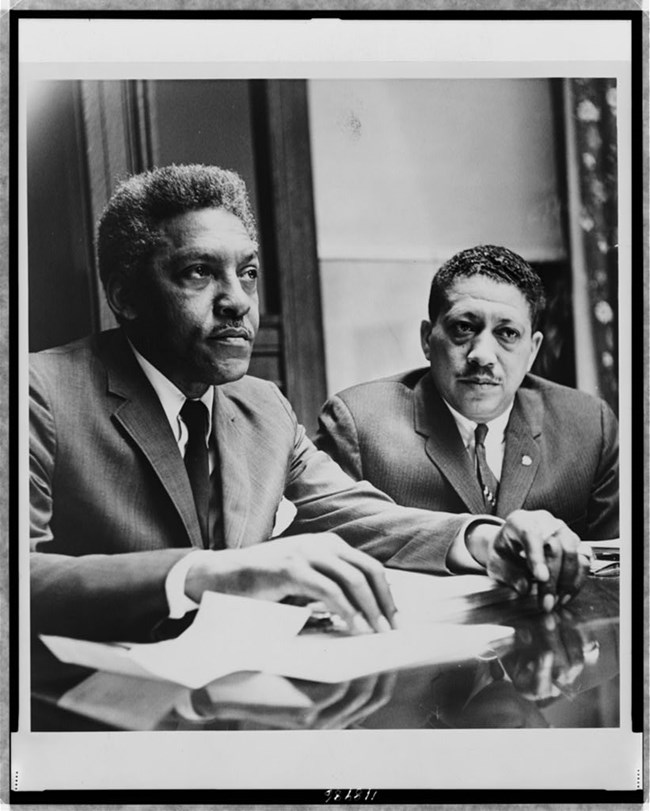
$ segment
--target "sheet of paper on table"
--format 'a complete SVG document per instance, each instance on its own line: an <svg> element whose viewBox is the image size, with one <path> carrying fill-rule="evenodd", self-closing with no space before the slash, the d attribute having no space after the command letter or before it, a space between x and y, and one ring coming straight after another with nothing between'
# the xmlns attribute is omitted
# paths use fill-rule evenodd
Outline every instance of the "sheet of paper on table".
<svg viewBox="0 0 650 811"><path fill-rule="evenodd" d="M349 636L333 633L314 633L297 636L310 615L306 608L206 592L194 623L177 639L150 644L112 645L45 635L42 640L58 658L64 661L106 671L166 680L192 688L199 688L226 674L243 671L257 671L295 678L334 683L391 669L459 660L480 654L484 649L511 636L512 628L493 625L444 625L434 622L427 601L427 591L438 593L439 588L458 578L415 575L423 613L418 612L415 586L410 590L408 573L400 572L391 580L396 602L403 613L401 629L385 633ZM429 597L433 604L440 598ZM464 588L470 593L469 581Z"/></svg>

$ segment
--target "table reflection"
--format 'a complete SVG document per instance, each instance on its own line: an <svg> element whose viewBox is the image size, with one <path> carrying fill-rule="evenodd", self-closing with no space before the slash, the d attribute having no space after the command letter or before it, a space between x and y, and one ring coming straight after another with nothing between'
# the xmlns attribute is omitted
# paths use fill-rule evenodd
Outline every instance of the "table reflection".
<svg viewBox="0 0 650 811"><path fill-rule="evenodd" d="M606 583L590 581L573 604L550 615L540 614L534 600L511 602L464 619L473 622L500 622L514 627L514 634L508 642L465 661L379 674L336 684L315 683L259 673L235 673L194 691L176 686L171 690L162 690L160 681L149 689L138 680L127 686L122 675L94 674L106 695L117 695L133 705L113 712L109 701L103 709L93 708L95 728L87 720L77 722L79 707L72 699L89 682L88 673L76 667L73 682L59 663L48 671L42 660L38 666L40 682L33 696L32 729L62 729L117 728L170 730L364 729L434 729L584 727L617 726L619 718L618 652L619 648L618 583ZM63 706L76 708L77 715L57 713Z"/></svg>

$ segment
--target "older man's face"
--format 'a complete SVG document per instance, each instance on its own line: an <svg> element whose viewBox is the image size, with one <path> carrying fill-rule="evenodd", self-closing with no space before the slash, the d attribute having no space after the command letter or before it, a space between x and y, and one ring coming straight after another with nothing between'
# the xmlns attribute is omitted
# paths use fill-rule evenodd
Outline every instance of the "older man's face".
<svg viewBox="0 0 650 811"><path fill-rule="evenodd" d="M421 340L424 353L431 365L431 373L439 393L455 409L474 422L487 422L502 414L510 405L526 373L532 366L542 341L542 333L532 331L529 305L518 287L479 275L458 278L448 292L448 305L433 324L423 320L421 327Z"/></svg>
<svg viewBox="0 0 650 811"><path fill-rule="evenodd" d="M156 252L146 271L134 307L135 313L129 332L138 349L188 397L200 396L208 386L233 381L243 376L248 369L254 340L259 326L257 282L259 265L256 246L238 217L222 208L208 208L184 213L163 222L160 227L166 244Z"/></svg>

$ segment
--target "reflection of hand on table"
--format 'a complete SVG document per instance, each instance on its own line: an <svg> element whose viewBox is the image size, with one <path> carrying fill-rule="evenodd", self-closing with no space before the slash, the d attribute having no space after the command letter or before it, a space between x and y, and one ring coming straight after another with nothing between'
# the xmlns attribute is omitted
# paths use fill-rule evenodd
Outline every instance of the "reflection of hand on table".
<svg viewBox="0 0 650 811"><path fill-rule="evenodd" d="M395 673L385 673L364 677L340 684L328 684L308 682L293 682L298 687L307 694L314 703L315 716L309 728L328 729L339 729L348 728L358 723L376 711L391 699L397 677Z"/></svg>
<svg viewBox="0 0 650 811"><path fill-rule="evenodd" d="M501 659L513 682L522 695L534 701L554 699L571 692L586 664L595 664L599 655L598 641L592 639L581 629L576 626L570 613L565 610L556 613L526 619L516 627L513 649Z"/></svg>
<svg viewBox="0 0 650 811"><path fill-rule="evenodd" d="M210 721L225 720L236 721L252 727L288 729L341 729L350 727L375 712L391 699L396 677L395 673L384 673L335 684L328 684L286 679L273 675L275 689L283 685L296 696L293 701L289 700L284 707L280 699L277 706L273 706L272 701L264 704L220 700L219 682L234 679L230 676L205 688L188 693L176 708L177 713L194 723L207 725Z"/></svg>

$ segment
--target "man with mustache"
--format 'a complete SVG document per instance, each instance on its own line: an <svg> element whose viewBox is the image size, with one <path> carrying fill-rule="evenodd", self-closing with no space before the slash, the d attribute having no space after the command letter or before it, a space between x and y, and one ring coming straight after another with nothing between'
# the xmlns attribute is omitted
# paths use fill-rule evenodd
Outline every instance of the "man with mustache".
<svg viewBox="0 0 650 811"><path fill-rule="evenodd" d="M31 618L33 632L103 639L151 640L176 633L189 622L205 590L273 600L296 598L322 602L357 631L386 631L395 624L395 609L381 562L403 567L420 560L420 568L441 573L466 570L473 560L465 545L469 520L472 542L487 545L495 530L488 520L403 508L367 483L356 483L307 439L290 406L273 384L246 376L259 320L257 281L260 272L256 228L244 184L236 174L212 166L170 166L137 175L119 185L100 219L97 244L100 278L119 327L30 358ZM282 538L273 539L276 519L288 501L294 505L295 517ZM524 526L520 526L531 566L542 566L542 549ZM575 572L564 585L568 594L576 589L583 572L574 553ZM494 543L488 550L489 561L501 555Z"/></svg>
<svg viewBox="0 0 650 811"><path fill-rule="evenodd" d="M618 538L618 440L616 419L607 405L598 399L529 374L543 339L537 325L545 304L541 279L522 258L502 246L483 245L457 253L439 269L432 281L429 302L429 318L421 323L421 345L430 367L355 386L330 398L321 412L317 445L331 455L354 479L370 481L399 504L438 511L492 515L502 528L490 539L473 540L470 526L466 545L478 565L525 594L534 580L547 582L548 572L525 563L520 554L528 554L527 544L542 544L552 587L541 587L541 600L547 609L570 598L565 583L575 583L576 566L584 565L585 557L573 555L579 541ZM503 552L494 554L494 544Z"/></svg>

